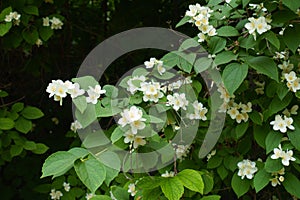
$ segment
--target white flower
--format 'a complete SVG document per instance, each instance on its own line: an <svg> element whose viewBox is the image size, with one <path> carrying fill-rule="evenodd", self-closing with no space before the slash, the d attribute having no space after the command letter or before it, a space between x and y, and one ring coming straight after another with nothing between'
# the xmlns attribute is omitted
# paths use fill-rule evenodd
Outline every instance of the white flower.
<svg viewBox="0 0 300 200"><path fill-rule="evenodd" d="M161 75L165 73L166 71L166 69L162 66L164 65L157 65L157 69L159 74Z"/></svg>
<svg viewBox="0 0 300 200"><path fill-rule="evenodd" d="M231 1L232 0L225 0L225 2L229 4Z"/></svg>
<svg viewBox="0 0 300 200"><path fill-rule="evenodd" d="M43 43L43 42L39 37L35 43L37 46L38 47L40 47Z"/></svg>
<svg viewBox="0 0 300 200"><path fill-rule="evenodd" d="M87 90L88 96L89 97L86 97L87 104L88 103L97 104L98 99L100 96L100 95L105 93L106 91L107 90L102 90L100 85L96 85L95 88L94 88L90 86L89 85L89 90Z"/></svg>
<svg viewBox="0 0 300 200"><path fill-rule="evenodd" d="M214 156L216 154L216 150L215 149L211 151L212 152L208 154L207 157L207 161L209 161L213 155Z"/></svg>
<svg viewBox="0 0 300 200"><path fill-rule="evenodd" d="M235 107L230 107L228 111L227 110L227 114L229 114L232 119L236 119L239 114L240 114L238 109Z"/></svg>
<svg viewBox="0 0 300 200"><path fill-rule="evenodd" d="M70 191L70 184L65 182L64 181L63 186L65 191L68 192Z"/></svg>
<svg viewBox="0 0 300 200"><path fill-rule="evenodd" d="M205 115L207 112L208 111L207 108L203 107L203 104L200 102L196 101L191 105L193 105L194 111L194 113L188 115L189 119L193 120L194 119L200 119L204 121L208 119L207 118Z"/></svg>
<svg viewBox="0 0 300 200"><path fill-rule="evenodd" d="M136 184L132 183L128 185L128 193L132 194L131 195L131 196L135 196L137 192L135 186L135 185Z"/></svg>
<svg viewBox="0 0 300 200"><path fill-rule="evenodd" d="M247 31L251 34L253 34L255 32L256 28L256 22L255 18L251 17L252 18L248 18L249 23L247 23L245 24L245 28L249 30Z"/></svg>
<svg viewBox="0 0 300 200"><path fill-rule="evenodd" d="M80 85L78 83L74 83L73 86L74 87L70 87L72 88L68 90L68 92L71 96L72 99L82 95L86 92L82 89L80 89Z"/></svg>
<svg viewBox="0 0 300 200"><path fill-rule="evenodd" d="M47 87L46 92L50 93L49 94L49 98L53 96L55 101L60 101L60 105L62 105L62 99L66 97L67 95L68 88L64 82L60 80L52 80L52 81Z"/></svg>
<svg viewBox="0 0 300 200"><path fill-rule="evenodd" d="M245 24L245 28L249 30L247 31L251 34L255 34L255 30L258 34L261 34L265 32L266 32L271 29L271 26L267 24L266 18L262 16L256 19L252 17L248 18L248 20L249 22Z"/></svg>
<svg viewBox="0 0 300 200"><path fill-rule="evenodd" d="M144 138L146 137L142 136L135 136L134 139L133 144L133 148L138 148L138 146L144 146L146 144L146 140Z"/></svg>
<svg viewBox="0 0 300 200"><path fill-rule="evenodd" d="M291 83L297 79L296 73L293 71L292 71L289 73L284 75L285 78L287 82Z"/></svg>
<svg viewBox="0 0 300 200"><path fill-rule="evenodd" d="M59 18L54 17L48 21L52 22L51 23L51 29L57 30L58 29L62 29L63 23Z"/></svg>
<svg viewBox="0 0 300 200"><path fill-rule="evenodd" d="M255 173L258 170L256 166L256 163L251 161L247 159L245 160L244 160L238 163L237 165L239 169L238 174L238 176L241 176L241 179L244 179L245 175L248 179L252 179Z"/></svg>
<svg viewBox="0 0 300 200"><path fill-rule="evenodd" d="M7 15L5 17L4 21L7 22L12 22L13 20L14 24L15 25L19 25L20 21L20 19L21 15L18 13L14 11L15 12L11 12Z"/></svg>
<svg viewBox="0 0 300 200"><path fill-rule="evenodd" d="M287 127L288 128L292 130L294 130L295 129L293 125L292 126L293 120L291 117L284 116L284 120Z"/></svg>
<svg viewBox="0 0 300 200"><path fill-rule="evenodd" d="M289 161L293 161L297 160L293 157L293 152L294 151L290 150L283 151L281 147L281 144L279 144L278 148L274 148L273 152L275 153L271 156L272 159L276 159L280 158L283 160L281 160L283 165L285 166L289 166Z"/></svg>
<svg viewBox="0 0 300 200"><path fill-rule="evenodd" d="M150 61L145 61L144 64L146 67L147 68L153 68L156 62L157 62L156 58L150 58Z"/></svg>
<svg viewBox="0 0 300 200"><path fill-rule="evenodd" d="M286 84L289 89L294 92L297 92L297 90L300 90L300 78L296 78L295 80L291 82L287 82L287 84Z"/></svg>
<svg viewBox="0 0 300 200"><path fill-rule="evenodd" d="M215 28L211 28L208 32L208 36L213 36L217 35L217 33Z"/></svg>
<svg viewBox="0 0 300 200"><path fill-rule="evenodd" d="M89 200L96 196L95 194L91 193L86 193L86 197L85 195L86 200Z"/></svg>
<svg viewBox="0 0 300 200"><path fill-rule="evenodd" d="M131 78L127 81L127 85L130 87L127 87L127 91L128 91L132 94L133 94L137 91L138 91L139 88L141 83L145 81L146 80L145 76L135 76Z"/></svg>
<svg viewBox="0 0 300 200"><path fill-rule="evenodd" d="M186 157L189 152L190 146L188 145L178 145L174 143L172 144L173 146L174 151L175 149L176 158L179 159L183 159L181 158Z"/></svg>
<svg viewBox="0 0 300 200"><path fill-rule="evenodd" d="M273 130L278 131L276 130L280 130L280 132L285 133L287 130L287 125L285 121L280 115L276 115L275 118L275 120L270 122L270 125L273 125Z"/></svg>
<svg viewBox="0 0 300 200"><path fill-rule="evenodd" d="M295 65L291 64L289 60L287 61L283 61L283 63L278 65L278 66L282 71L283 75L285 76L286 73L289 73L293 70L294 66Z"/></svg>
<svg viewBox="0 0 300 200"><path fill-rule="evenodd" d="M57 190L57 191L54 189L52 189L50 195L51 199L57 200L61 199L59 198L63 196L62 192L61 192Z"/></svg>
<svg viewBox="0 0 300 200"><path fill-rule="evenodd" d="M155 82L151 81L153 82L144 82L140 84L141 86L141 88L139 90L143 92L143 101L147 102L148 101L158 102L158 100L164 96L162 92L161 91L161 87L159 83L160 82Z"/></svg>
<svg viewBox="0 0 300 200"><path fill-rule="evenodd" d="M167 178L172 177L176 176L174 175L176 174L172 171L168 172L169 171L165 171L165 173L161 174L161 177Z"/></svg>
<svg viewBox="0 0 300 200"><path fill-rule="evenodd" d="M44 19L43 17L43 26L47 26L45 27L50 26L50 21L49 17L45 17Z"/></svg>
<svg viewBox="0 0 300 200"><path fill-rule="evenodd" d="M118 124L122 126L123 127L127 125L130 125L131 129L132 134L136 134L138 130L141 130L145 128L145 123L143 122L147 120L141 116L143 115L143 114L141 109L140 109L135 106L133 106L129 108L131 109L124 109L123 113L122 111L121 113L121 117L118 121Z"/></svg>
<svg viewBox="0 0 300 200"><path fill-rule="evenodd" d="M198 6L194 5L189 5L189 9L190 10L186 11L186 16L192 17L196 16L196 15L198 12Z"/></svg>
<svg viewBox="0 0 300 200"><path fill-rule="evenodd" d="M168 103L167 101L167 106L172 106L174 110L178 111L181 107L184 110L186 110L186 106L188 105L188 99L187 101L184 93L178 94L180 93L174 93L172 97L172 95L168 95L167 97Z"/></svg>
<svg viewBox="0 0 300 200"><path fill-rule="evenodd" d="M203 40L204 42L206 38L205 34L203 34L202 32L197 35L199 39L198 40L199 43L203 42Z"/></svg>
<svg viewBox="0 0 300 200"><path fill-rule="evenodd" d="M75 132L79 129L82 129L83 128L80 122L76 120L75 121L71 123L71 125L70 129L74 132Z"/></svg>
<svg viewBox="0 0 300 200"><path fill-rule="evenodd" d="M270 180L271 181L271 185L274 187L276 187L276 186L281 184L277 178L278 177L275 177Z"/></svg>

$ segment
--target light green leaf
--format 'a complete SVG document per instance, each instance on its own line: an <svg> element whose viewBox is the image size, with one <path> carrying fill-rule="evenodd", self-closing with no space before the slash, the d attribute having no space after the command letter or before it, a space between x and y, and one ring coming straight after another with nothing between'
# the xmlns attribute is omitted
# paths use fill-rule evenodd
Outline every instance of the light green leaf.
<svg viewBox="0 0 300 200"><path fill-rule="evenodd" d="M32 120L30 119L36 119L40 118L44 116L43 112L39 109L35 107L30 106L26 106L28 107L25 107L21 113L24 118Z"/></svg>
<svg viewBox="0 0 300 200"><path fill-rule="evenodd" d="M149 73L146 68L138 67L140 68L136 68L132 73L132 76L147 76Z"/></svg>
<svg viewBox="0 0 300 200"><path fill-rule="evenodd" d="M221 53L217 54L214 60L214 64L218 66L219 65L228 63L233 60L236 60L238 56L239 55L237 55L230 51L222 51Z"/></svg>
<svg viewBox="0 0 300 200"><path fill-rule="evenodd" d="M239 34L239 33L237 29L231 26L222 26L221 28L217 29L218 36L231 37L240 35Z"/></svg>
<svg viewBox="0 0 300 200"><path fill-rule="evenodd" d="M279 145L281 141L283 136L282 135L281 133L273 131L270 131L267 136L265 141L266 147L266 152L267 154L271 152L275 148L279 146L277 145Z"/></svg>
<svg viewBox="0 0 300 200"><path fill-rule="evenodd" d="M221 196L217 195L208 195L210 196L205 196L200 199L201 200L220 200L221 198Z"/></svg>
<svg viewBox="0 0 300 200"><path fill-rule="evenodd" d="M261 190L266 186L267 186L270 181L270 180L272 177L271 178L271 174L266 172L265 169L262 169L260 170L255 174L254 179L254 186L255 190L257 193Z"/></svg>
<svg viewBox="0 0 300 200"><path fill-rule="evenodd" d="M83 158L89 154L89 151L87 149L79 147L75 147L69 150L68 151L68 152L73 154L77 159L79 158Z"/></svg>
<svg viewBox="0 0 300 200"><path fill-rule="evenodd" d="M112 143L114 143L120 139L120 137L121 139L124 133L119 126L117 127L116 127L112 133L111 138Z"/></svg>
<svg viewBox="0 0 300 200"><path fill-rule="evenodd" d="M258 71L257 72L261 73L278 82L278 73L277 66L274 61L270 58L265 56L257 56L259 57L254 57L247 59L247 63L254 69Z"/></svg>
<svg viewBox="0 0 300 200"><path fill-rule="evenodd" d="M111 200L111 197L106 195L97 195L93 197L89 200Z"/></svg>
<svg viewBox="0 0 300 200"><path fill-rule="evenodd" d="M87 106L86 97L84 96L79 96L77 97L72 99L72 101L78 110L82 113L86 110Z"/></svg>
<svg viewBox="0 0 300 200"><path fill-rule="evenodd" d="M23 11L27 14L34 15L38 16L39 14L39 12L38 7L34 6L25 6L24 8L23 6Z"/></svg>
<svg viewBox="0 0 300 200"><path fill-rule="evenodd" d="M116 199L125 200L129 200L129 194L126 189L125 189L121 187L116 186L112 186L111 189L111 191L113 195Z"/></svg>
<svg viewBox="0 0 300 200"><path fill-rule="evenodd" d="M288 192L293 195L297 197L298 198L300 198L300 192L299 188L300 182L298 178L294 175L291 173L287 172L284 177L285 177L285 179L283 183L282 183L287 192Z"/></svg>
<svg viewBox="0 0 300 200"><path fill-rule="evenodd" d="M247 178L242 179L236 174L238 173L235 173L232 178L231 185L234 191L238 197L238 198L245 194L250 188L250 184L249 180L245 179Z"/></svg>
<svg viewBox="0 0 300 200"><path fill-rule="evenodd" d="M194 65L194 69L197 74L202 72L208 69L212 66L213 60L213 59L205 57L203 57L198 59L197 59Z"/></svg>
<svg viewBox="0 0 300 200"><path fill-rule="evenodd" d="M12 110L12 111L19 112L23 110L24 108L24 103L19 102L14 104L13 103Z"/></svg>
<svg viewBox="0 0 300 200"><path fill-rule="evenodd" d="M106 172L106 177L104 182L108 187L112 180L113 180L118 176L119 172L120 171L109 167L105 165L104 165Z"/></svg>
<svg viewBox="0 0 300 200"><path fill-rule="evenodd" d="M180 56L179 61L179 67L185 72L190 73L193 67L194 61L195 63L196 55L195 53L191 53L187 54L188 53L179 52L178 55Z"/></svg>
<svg viewBox="0 0 300 200"><path fill-rule="evenodd" d="M234 95L233 94L238 88L244 80L246 78L248 71L248 65L244 64L234 63L230 63L232 64L227 65L224 70L222 75L222 79L224 84L230 95Z"/></svg>
<svg viewBox="0 0 300 200"><path fill-rule="evenodd" d="M164 67L169 68L171 68L175 66L179 63L179 58L177 54L176 56L176 53L171 52L169 53L164 55L160 60L164 62L163 63Z"/></svg>
<svg viewBox="0 0 300 200"><path fill-rule="evenodd" d="M13 128L15 124L13 120L9 118L0 118L0 130L9 130Z"/></svg>
<svg viewBox="0 0 300 200"><path fill-rule="evenodd" d="M31 141L26 141L23 146L24 149L27 150L33 150L37 148L37 146L35 142Z"/></svg>
<svg viewBox="0 0 300 200"><path fill-rule="evenodd" d="M183 25L188 22L191 18L187 16L184 16L177 24L175 27L175 28L179 28L178 27Z"/></svg>
<svg viewBox="0 0 300 200"><path fill-rule="evenodd" d="M189 169L186 169L178 173L176 177L180 180L183 185L190 190L197 192L198 192L201 194L203 194L204 186L203 180L201 176L197 171Z"/></svg>
<svg viewBox="0 0 300 200"><path fill-rule="evenodd" d="M75 115L77 120L81 123L82 127L85 128L92 123L97 120L96 110L95 109L95 105L93 104L87 104L87 107L83 113L79 113L81 112L78 110L75 111ZM96 104L96 105L100 105L98 104L100 103Z"/></svg>
<svg viewBox="0 0 300 200"><path fill-rule="evenodd" d="M190 38L185 40L184 40L180 46L179 49L181 51L186 50L193 47L198 47L199 45L199 43L197 42L198 41L192 38Z"/></svg>
<svg viewBox="0 0 300 200"><path fill-rule="evenodd" d="M105 96L106 95L108 97L112 98L116 98L118 95L118 88L114 87L116 86L110 85L107 85L103 86L103 89L106 90Z"/></svg>
<svg viewBox="0 0 300 200"><path fill-rule="evenodd" d="M80 88L86 90L86 91L89 90L89 86L94 88L97 85L99 85L98 81L96 81L94 77L90 76L82 76L84 77L74 78L73 77L72 82L77 83L80 85Z"/></svg>
<svg viewBox="0 0 300 200"><path fill-rule="evenodd" d="M106 175L105 167L96 159L93 157L91 157L87 160L83 161L79 160L75 162L74 167L75 171L79 178L86 187L93 193L100 187L105 179Z"/></svg>
<svg viewBox="0 0 300 200"><path fill-rule="evenodd" d="M48 157L43 165L42 169L42 173L43 173L41 178L49 176L53 176L53 178L57 177L64 174L70 169L72 168L74 163L77 158L72 153L63 151L59 151L53 154Z"/></svg>
<svg viewBox="0 0 300 200"><path fill-rule="evenodd" d="M12 26L12 23L10 22L8 23L4 23L2 24L1 22L0 27L0 37L1 37L8 33Z"/></svg>
<svg viewBox="0 0 300 200"><path fill-rule="evenodd" d="M179 178L175 177L167 178L164 179L160 184L162 191L164 194L168 199L169 200L179 200L182 196L184 192L184 188L182 183Z"/></svg>
<svg viewBox="0 0 300 200"><path fill-rule="evenodd" d="M26 134L27 133L32 129L32 122L29 120L22 118L24 117L19 117L17 121L15 123L15 128L19 131Z"/></svg>

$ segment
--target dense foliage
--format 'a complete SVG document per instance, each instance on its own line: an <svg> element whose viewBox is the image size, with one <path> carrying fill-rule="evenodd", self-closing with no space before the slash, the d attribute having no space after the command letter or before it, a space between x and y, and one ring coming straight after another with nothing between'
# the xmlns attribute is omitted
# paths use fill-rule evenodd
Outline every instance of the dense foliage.
<svg viewBox="0 0 300 200"><path fill-rule="evenodd" d="M42 178L50 176L54 180L44 179L45 183L38 186L34 190L53 199L167 199L171 200L186 199L219 199L223 197L227 199L300 199L299 186L300 160L300 120L298 112L300 93L300 41L298 35L300 35L300 1L278 0L274 1L246 0L211 0L187 4L176 29L188 32L192 38L183 41L179 49L162 55L156 52L143 52L137 63L144 65L130 71L116 83L117 76L106 74L100 81L91 76L75 77L75 75L66 77L52 76L43 89L55 103L49 101L49 108L54 107L57 113L62 113L62 106L74 104L74 121L66 136L71 138L70 148L60 148L46 159L42 168ZM56 34L66 29L79 28L75 21L69 21L83 4L88 11L101 7L106 9L102 17L105 33L114 21L113 12L121 2L92 2L86 3L79 1L73 2L71 11L67 10L66 3L61 3L50 1L19 1L4 4L0 17L0 26L1 42L6 52L18 48L28 56L41 47L46 50L36 53L39 59L30 59L30 65L38 64L42 56L51 55L47 52L55 42ZM31 121L44 116L38 108L14 102L1 107L0 117L1 155L3 166L15 156L27 157L26 150L36 153L43 153L48 149L45 145L28 140L24 135L34 129ZM223 116L227 116L220 136L210 136L210 127ZM79 53L81 49L72 51L81 41L87 39L83 35L72 40L72 45L68 50L73 53ZM120 70L126 72L129 68L119 69L126 62L119 61L113 64ZM98 131L94 128L95 122L103 128ZM103 40L94 34L94 42ZM210 141L211 137L218 140L217 145ZM201 148L207 144L209 154ZM7 92L1 91L1 98L6 96ZM144 153L150 153L152 157L145 157ZM94 29L87 29L93 35ZM213 143L214 149L208 148ZM59 122L54 117L53 122ZM59 121L67 121L63 118Z"/></svg>

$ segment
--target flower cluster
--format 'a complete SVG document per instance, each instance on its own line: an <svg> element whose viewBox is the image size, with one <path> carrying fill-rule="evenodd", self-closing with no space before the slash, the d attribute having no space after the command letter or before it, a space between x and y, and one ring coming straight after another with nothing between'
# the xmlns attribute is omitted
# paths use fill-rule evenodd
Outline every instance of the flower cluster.
<svg viewBox="0 0 300 200"><path fill-rule="evenodd" d="M190 21L190 22L195 24L200 31L200 32L198 35L198 42L202 42L205 41L207 36L206 35L210 36L214 36L217 35L216 29L211 25L209 23L209 19L213 10L212 10L208 7L202 6L198 3L194 5L189 5L189 10L185 12L187 13L185 15L191 18Z"/></svg>
<svg viewBox="0 0 300 200"><path fill-rule="evenodd" d="M244 179L245 175L248 179L252 179L254 175L257 171L258 170L256 166L256 163L251 161L247 159L245 160L244 160L238 163L237 165L239 169L238 174L238 176L241 176L241 179Z"/></svg>
<svg viewBox="0 0 300 200"><path fill-rule="evenodd" d="M275 116L275 120L270 122L270 125L273 125L273 128L275 131L279 131L278 130L283 133L287 132L287 128L291 129L289 130L293 130L295 129L293 125L292 126L293 120L291 117L287 117L285 114L283 118L282 116L278 114Z"/></svg>
<svg viewBox="0 0 300 200"><path fill-rule="evenodd" d="M197 101L193 101L195 102L192 104L194 112L190 114L189 113L187 117L192 120L196 119L200 119L204 121L207 120L207 117L205 116L207 112L208 111L206 107L204 107L202 103Z"/></svg>
<svg viewBox="0 0 300 200"><path fill-rule="evenodd" d="M260 95L258 94L262 95L264 94L264 92L265 82L254 81L254 83L257 87L258 86L255 90L256 94L257 94Z"/></svg>
<svg viewBox="0 0 300 200"><path fill-rule="evenodd" d="M292 71L289 73L284 74L284 77L287 82L286 84L290 91L291 90L293 92L298 92L296 91L300 90L300 78L297 77L295 72L293 71Z"/></svg>
<svg viewBox="0 0 300 200"><path fill-rule="evenodd" d="M164 172L166 173L161 174L161 177L167 178L174 177L175 176L175 172L171 171L170 172L166 171Z"/></svg>
<svg viewBox="0 0 300 200"><path fill-rule="evenodd" d="M184 85L189 84L193 83L192 82L191 77L187 77L182 80L181 79L168 84L167 88L169 92L170 91L176 90L178 89Z"/></svg>
<svg viewBox="0 0 300 200"><path fill-rule="evenodd" d="M73 132L77 132L78 129L82 129L83 128L81 124L78 120L75 120L75 121L71 123L71 127L70 128Z"/></svg>
<svg viewBox="0 0 300 200"><path fill-rule="evenodd" d="M66 94L70 94L71 98L73 99L83 95L86 92L82 89L80 89L80 85L77 83L73 83L69 81L68 80L64 82L61 80L52 80L52 82L48 85L46 90L49 94L49 98L53 96L55 101L59 101L61 106L62 104L62 100L68 95ZM94 88L90 86L88 91L87 89L88 97L87 96L86 99L87 103L89 103L96 104L99 97L107 91L103 90L102 90L100 85L96 85L95 88Z"/></svg>
<svg viewBox="0 0 300 200"><path fill-rule="evenodd" d="M118 124L122 127L129 125L130 129L124 133L125 139L124 137L124 142L133 144L133 148L136 148L141 145L141 146L146 144L146 141L144 140L144 136L141 136L137 135L138 130L143 130L145 127L147 125L143 122L147 120L141 116L143 116L143 111L135 106L131 106L130 109L124 109L121 113L121 117L118 121Z"/></svg>
<svg viewBox="0 0 300 200"><path fill-rule="evenodd" d="M7 22L13 22L14 25L19 25L20 21L20 19L21 15L15 11L14 12L10 12L7 16L6 14L4 21Z"/></svg>
<svg viewBox="0 0 300 200"><path fill-rule="evenodd" d="M50 26L50 28L54 30L61 29L62 29L63 23L60 19L56 17L52 17L51 20L49 17L45 17L44 19L43 17L43 26L47 26L46 27Z"/></svg>
<svg viewBox="0 0 300 200"><path fill-rule="evenodd" d="M283 160L281 160L283 165L285 166L289 166L290 162L290 161L294 161L296 160L293 156L293 152L292 150L288 150L288 148L286 151L282 150L281 145L280 143L278 147L279 148L274 148L273 152L274 154L270 157L273 159L277 159L281 158Z"/></svg>
<svg viewBox="0 0 300 200"><path fill-rule="evenodd" d="M156 67L157 70L160 75L163 75L166 71L166 70L163 66L163 61L159 60L158 60L155 58L150 58L150 60L149 61L145 61L144 64L148 70L149 69L155 67Z"/></svg>
<svg viewBox="0 0 300 200"><path fill-rule="evenodd" d="M177 160L178 159L182 159L182 158L187 156L189 152L190 146L188 145L178 145L174 143L172 144L173 146L173 148L175 152Z"/></svg>
<svg viewBox="0 0 300 200"><path fill-rule="evenodd" d="M284 180L284 176L283 176L285 173L285 169L283 168L277 172L272 173L272 176L274 176L270 181L272 186L275 187L278 185L281 185L281 182L285 181Z"/></svg>
<svg viewBox="0 0 300 200"><path fill-rule="evenodd" d="M143 98L144 102L152 101L153 102L157 103L159 99L163 97L164 95L161 90L161 86L159 82L155 82L153 81L151 82L143 82L139 85L141 86L140 91L144 92L143 93Z"/></svg>
<svg viewBox="0 0 300 200"><path fill-rule="evenodd" d="M146 81L146 77L144 76L134 76L127 81L128 88L127 86L127 92L128 90L131 94L135 94L138 90L139 92L140 84L145 81Z"/></svg>
<svg viewBox="0 0 300 200"><path fill-rule="evenodd" d="M175 93L172 95L168 95L167 98L168 101L166 105L168 106L172 106L172 108L176 111L178 111L181 107L184 110L186 110L186 106L188 106L188 102L189 103L184 93Z"/></svg>
<svg viewBox="0 0 300 200"><path fill-rule="evenodd" d="M59 200L63 195L63 193L62 192L58 190L52 189L49 195L50 195L51 199L55 200Z"/></svg>
<svg viewBox="0 0 300 200"><path fill-rule="evenodd" d="M262 33L266 32L271 29L271 27L268 23L269 21L264 17L262 16L258 18L251 17L249 18L248 19L249 22L245 24L245 28L249 30L247 31L254 36L254 39L256 39L256 32L261 35Z"/></svg>

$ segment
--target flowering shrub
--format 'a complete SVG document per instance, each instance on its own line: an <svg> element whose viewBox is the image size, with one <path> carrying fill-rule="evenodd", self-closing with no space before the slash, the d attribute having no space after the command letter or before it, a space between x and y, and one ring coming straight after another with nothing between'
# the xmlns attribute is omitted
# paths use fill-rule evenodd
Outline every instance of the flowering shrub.
<svg viewBox="0 0 300 200"><path fill-rule="evenodd" d="M71 81L53 80L46 90L55 101L62 102L69 94L75 107L75 121L71 126L73 131L77 131L83 142L82 147L54 153L45 162L42 170L43 176L62 177L73 167L77 176L90 192L77 196L88 199L167 199L171 200L184 199L220 199L225 190L233 191L237 197L266 199L277 198L300 198L299 182L300 120L298 113L299 92L300 42L299 38L300 30L299 20L300 12L300 1L291 1L211 0L204 6L199 4L191 5L177 26L189 25L194 27L195 37L182 43L181 48L188 49L195 47L199 44L210 54L206 57L198 58L192 54L183 56L177 52L171 52L160 58L152 58L123 78L117 86L107 85L101 86L92 76L77 77ZM217 89L220 100L217 112L227 114L224 128L216 146L206 158L199 157L200 148L205 139L209 124L214 117L209 89L199 74L211 68L221 72L221 80L213 79L212 83ZM63 199L72 189L72 184L61 183L58 188L51 188L50 195L52 199ZM54 18L44 19L44 23L56 30L63 24ZM196 135L193 142L185 142L182 138L189 137L189 127L197 127ZM99 131L94 129L94 122L107 123L107 129ZM139 154L153 152L161 153L148 159ZM56 190L67 186L63 193ZM19 20L9 14L13 22ZM111 149L106 144L114 144Z"/></svg>

